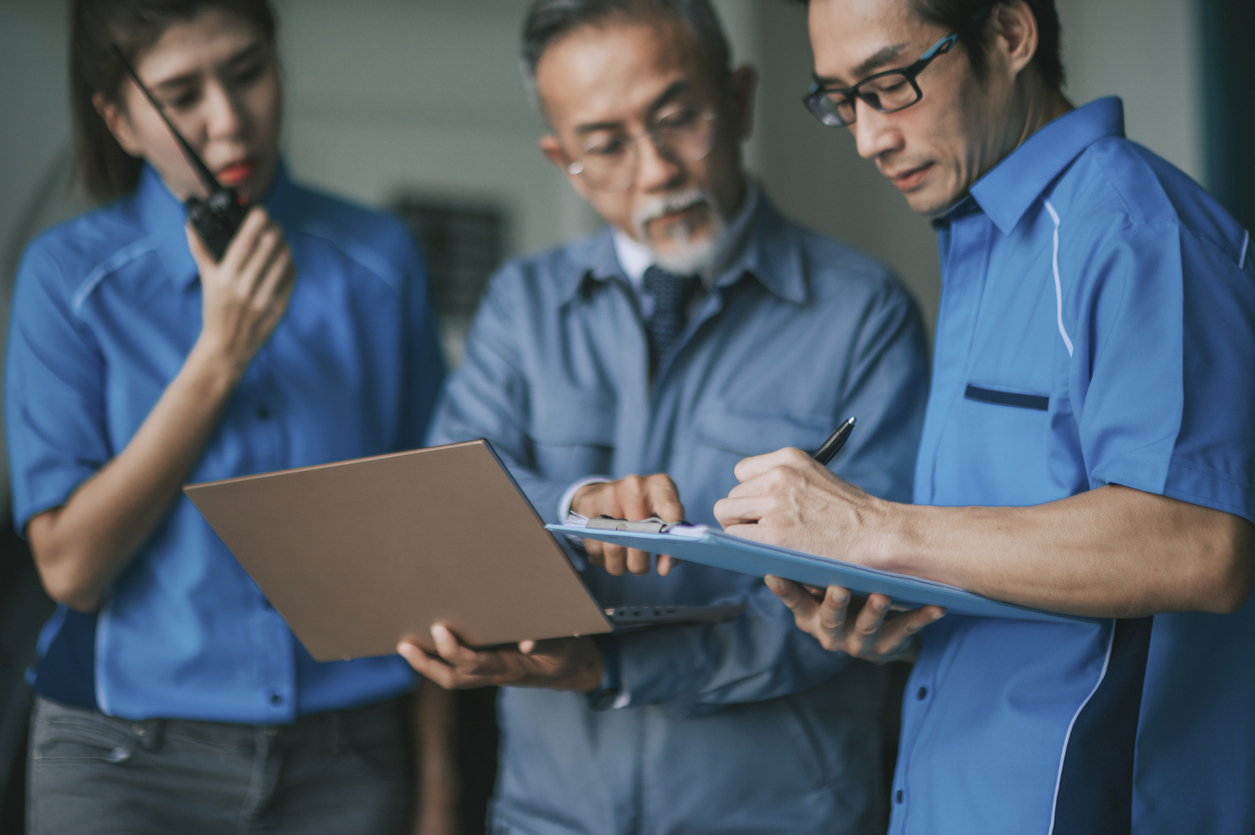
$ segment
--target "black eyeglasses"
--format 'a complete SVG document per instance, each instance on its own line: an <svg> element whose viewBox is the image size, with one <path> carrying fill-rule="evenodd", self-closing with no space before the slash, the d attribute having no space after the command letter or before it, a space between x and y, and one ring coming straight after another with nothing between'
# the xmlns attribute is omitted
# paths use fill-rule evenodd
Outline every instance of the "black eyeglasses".
<svg viewBox="0 0 1255 835"><path fill-rule="evenodd" d="M815 82L802 101L814 116L824 125L832 127L845 127L856 121L856 99L862 100L879 112L890 113L902 110L918 102L924 96L915 79L934 59L951 51L958 38L958 32L952 32L935 44L916 61L909 66L887 70L869 76L851 87L839 87Z"/></svg>

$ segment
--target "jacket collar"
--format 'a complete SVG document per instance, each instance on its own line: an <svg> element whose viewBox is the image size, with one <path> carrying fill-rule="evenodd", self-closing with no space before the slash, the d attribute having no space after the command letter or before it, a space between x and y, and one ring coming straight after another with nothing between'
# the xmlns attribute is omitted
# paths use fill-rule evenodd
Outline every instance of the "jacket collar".
<svg viewBox="0 0 1255 835"><path fill-rule="evenodd" d="M771 292L784 300L801 304L809 299L800 249L792 244L789 231L782 218L764 194L760 194L751 221L751 230L739 254L732 258L714 278L712 287L721 288L731 286L745 276L752 276ZM613 231L608 227L591 237L568 247L569 268L560 279L565 283L557 297L560 304L568 304L588 282L618 280L630 287L629 281L616 255Z"/></svg>

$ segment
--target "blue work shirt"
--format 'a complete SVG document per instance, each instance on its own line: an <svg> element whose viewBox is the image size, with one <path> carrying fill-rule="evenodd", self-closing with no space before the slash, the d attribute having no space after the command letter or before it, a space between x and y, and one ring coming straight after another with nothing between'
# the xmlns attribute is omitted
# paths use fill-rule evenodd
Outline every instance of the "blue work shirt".
<svg viewBox="0 0 1255 835"><path fill-rule="evenodd" d="M124 449L179 370L201 331L202 293L184 231L185 210L147 166L133 194L52 229L31 244L18 271L7 360L5 405L16 528L21 531L36 514L63 505L77 487ZM281 165L264 206L283 229L298 275L286 314L248 367L188 480L200 482L419 447L443 377L422 263L405 228L396 220L293 185ZM157 528L112 585L95 616L60 609L42 633L34 683L37 692L79 703L86 699L109 715L136 719L159 717L260 724L289 723L297 715L375 702L413 689L413 671L398 657L316 664L191 503L181 494Z"/></svg>
<svg viewBox="0 0 1255 835"><path fill-rule="evenodd" d="M943 279L931 394L916 473L915 503L942 506L1027 506L1050 502L1113 483L1255 519L1255 268L1248 253L1249 235L1200 188L1168 163L1124 137L1122 104L1111 98L1099 100L1047 124L972 187L971 195L938 222ZM1175 614L1081 626L948 617L928 629L906 695L891 833L1233 833L1255 831L1255 608L1250 602L1235 615Z"/></svg>
<svg viewBox="0 0 1255 835"><path fill-rule="evenodd" d="M787 222L761 197L743 251L711 281L712 290L689 322L680 344L649 379L646 330L609 230L552 251L508 263L493 279L469 335L464 364L451 379L433 424L432 444L487 437L545 521L554 522L563 491L582 476L666 473L676 482L690 522L713 524L712 506L737 483L732 469L741 458L789 446L815 450L842 418L856 414L859 425L835 464L841 475L881 496L907 500L928 381L925 337L915 305L884 268L848 248ZM884 830L880 727L885 671L825 650L795 626L791 613L755 578L693 564L680 565L667 576L611 576L576 559L585 581L601 604L738 602L749 605L745 616L717 625L656 628L621 636L621 698L612 709L593 710L583 693L504 687L501 697L502 751L492 818L501 831L532 833L869 833Z"/></svg>

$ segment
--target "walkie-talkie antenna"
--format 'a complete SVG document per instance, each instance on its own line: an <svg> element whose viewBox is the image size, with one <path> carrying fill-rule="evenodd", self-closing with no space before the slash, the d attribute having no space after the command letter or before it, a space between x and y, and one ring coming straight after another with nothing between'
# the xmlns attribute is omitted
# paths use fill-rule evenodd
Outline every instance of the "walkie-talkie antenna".
<svg viewBox="0 0 1255 835"><path fill-rule="evenodd" d="M127 73L154 107L173 135L185 156L210 194L224 190L212 172L184 138L169 118L161 104L143 82L116 43L111 46Z"/></svg>

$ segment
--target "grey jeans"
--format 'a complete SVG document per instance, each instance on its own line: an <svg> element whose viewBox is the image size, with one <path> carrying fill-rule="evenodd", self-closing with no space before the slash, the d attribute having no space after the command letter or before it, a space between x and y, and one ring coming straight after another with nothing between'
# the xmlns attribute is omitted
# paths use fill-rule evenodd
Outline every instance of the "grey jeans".
<svg viewBox="0 0 1255 835"><path fill-rule="evenodd" d="M356 709L307 716L288 726L251 726L179 720L128 721L39 698L33 708L29 757L27 826L29 835L187 833L400 833L410 817L414 780L406 710L401 699Z"/></svg>

